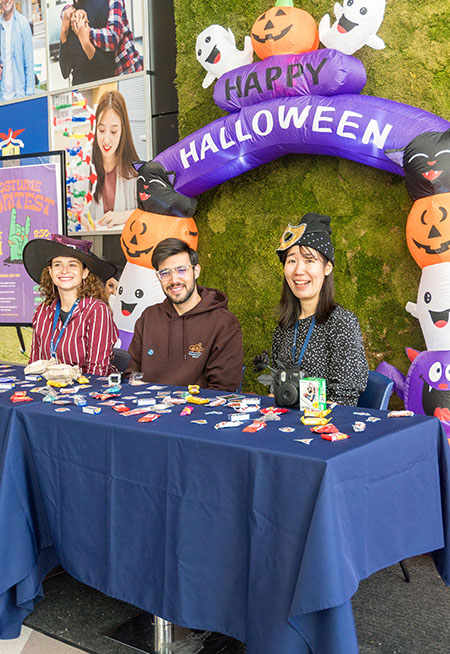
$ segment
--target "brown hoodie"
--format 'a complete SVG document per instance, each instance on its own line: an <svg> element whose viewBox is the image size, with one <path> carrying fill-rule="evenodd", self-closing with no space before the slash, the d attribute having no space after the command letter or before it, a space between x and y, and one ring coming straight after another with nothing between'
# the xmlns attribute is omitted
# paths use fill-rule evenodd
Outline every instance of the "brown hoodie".
<svg viewBox="0 0 450 654"><path fill-rule="evenodd" d="M147 307L136 323L134 333L129 349L131 360L127 373L137 371L144 373L144 380L149 382L185 386L189 384L197 384L204 388L235 391L241 384L243 359L242 333L238 320L228 309L228 301L224 292L214 289L197 286L201 301L191 310L180 316L170 301L166 298L162 303Z"/></svg>

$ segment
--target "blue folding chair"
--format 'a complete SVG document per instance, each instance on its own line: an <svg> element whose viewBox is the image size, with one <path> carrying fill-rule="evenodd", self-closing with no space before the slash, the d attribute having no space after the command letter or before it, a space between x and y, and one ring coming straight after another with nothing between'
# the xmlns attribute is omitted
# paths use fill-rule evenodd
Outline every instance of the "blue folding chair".
<svg viewBox="0 0 450 654"><path fill-rule="evenodd" d="M375 371L369 370L368 382L365 390L360 395L358 402L358 407L367 408L372 408L386 410L388 407L390 397L393 391L393 381L381 373Z"/></svg>
<svg viewBox="0 0 450 654"><path fill-rule="evenodd" d="M131 357L127 350L120 348L114 348L113 352L113 356L112 363L121 373L125 372L129 364Z"/></svg>

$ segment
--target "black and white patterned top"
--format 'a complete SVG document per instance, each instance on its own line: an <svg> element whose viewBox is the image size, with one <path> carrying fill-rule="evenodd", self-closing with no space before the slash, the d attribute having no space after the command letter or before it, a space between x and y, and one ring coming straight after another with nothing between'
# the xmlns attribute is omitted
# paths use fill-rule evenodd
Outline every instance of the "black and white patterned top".
<svg viewBox="0 0 450 654"><path fill-rule="evenodd" d="M337 305L325 323L315 325L301 363L301 368L306 376L326 379L326 391L328 400L351 406L356 406L360 394L366 387L368 375L368 366L364 350L361 331L357 317L349 311ZM279 325L275 330L272 343L272 361L275 368L277 360L289 365L294 363L292 353L294 338L294 327L283 329ZM298 321L298 332L295 359L297 361L312 319L311 316Z"/></svg>

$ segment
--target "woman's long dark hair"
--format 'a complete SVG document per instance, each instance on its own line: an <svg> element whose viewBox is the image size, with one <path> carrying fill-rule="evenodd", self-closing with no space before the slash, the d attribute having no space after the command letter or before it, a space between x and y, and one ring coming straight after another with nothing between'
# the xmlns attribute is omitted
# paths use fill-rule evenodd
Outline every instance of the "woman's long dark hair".
<svg viewBox="0 0 450 654"><path fill-rule="evenodd" d="M285 329L294 326L298 318L301 311L301 302L292 292L286 280L285 276L283 276L283 281L281 297L278 309L279 320L278 323L280 327ZM316 324L323 324L329 317L332 311L337 305L334 299L334 285L333 270L324 279L315 313ZM305 256L312 255L320 259L324 266L328 260L321 253L314 249L307 246L299 246L301 254ZM282 263L284 267L288 252L287 250L282 257Z"/></svg>
<svg viewBox="0 0 450 654"><path fill-rule="evenodd" d="M136 152L132 138L127 109L124 97L120 92L112 90L107 92L102 95L98 104L95 116L96 120L95 135L92 152L92 159L97 175L97 183L94 195L94 200L98 203L102 195L105 178L105 174L102 156L97 140L97 131L100 118L102 114L106 109L111 108L119 115L121 122L121 138L116 152L117 172L121 177L128 179L137 176L136 171L131 164L139 159Z"/></svg>

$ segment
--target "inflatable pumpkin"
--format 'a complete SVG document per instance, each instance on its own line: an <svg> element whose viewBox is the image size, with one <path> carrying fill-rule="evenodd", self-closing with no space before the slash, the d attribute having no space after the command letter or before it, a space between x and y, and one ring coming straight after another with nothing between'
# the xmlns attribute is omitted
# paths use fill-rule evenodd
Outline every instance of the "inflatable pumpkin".
<svg viewBox="0 0 450 654"><path fill-rule="evenodd" d="M416 200L408 216L406 227L406 234L407 244L412 257L421 268L450 260L450 193L440 193Z"/></svg>
<svg viewBox="0 0 450 654"><path fill-rule="evenodd" d="M254 51L262 60L272 55L287 54L297 54L317 50L319 43L319 34L315 20L307 11L294 7L293 0L277 0L276 4L257 18L252 27L251 38Z"/></svg>
<svg viewBox="0 0 450 654"><path fill-rule="evenodd" d="M153 268L151 261L153 250L159 242L167 238L177 238L186 242L191 248L196 249L198 240L198 231L193 217L184 218L152 213L137 208L129 217L121 233L121 246L127 261L147 268Z"/></svg>

